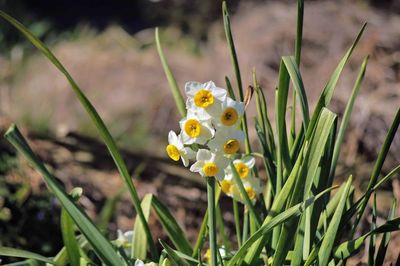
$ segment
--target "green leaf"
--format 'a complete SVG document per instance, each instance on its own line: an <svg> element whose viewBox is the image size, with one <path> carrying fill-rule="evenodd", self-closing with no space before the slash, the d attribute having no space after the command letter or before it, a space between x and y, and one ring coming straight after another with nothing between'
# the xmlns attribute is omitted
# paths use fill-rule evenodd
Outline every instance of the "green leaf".
<svg viewBox="0 0 400 266"><path fill-rule="evenodd" d="M315 123L316 123L322 108L328 106L332 98L334 90L341 74L353 51L357 45L366 27L366 22L362 27L353 43L339 63L324 88L314 110L309 126L306 133L306 139L308 140L311 136Z"/></svg>
<svg viewBox="0 0 400 266"><path fill-rule="evenodd" d="M59 265L52 260L41 255L31 252L23 250L12 248L0 246L0 254L1 256L14 257L20 258L31 259L40 261L52 264L53 265Z"/></svg>
<svg viewBox="0 0 400 266"><path fill-rule="evenodd" d="M384 234L379 247L378 250L375 262L374 266L375 265L383 265L384 260L389 243L390 239L390 232L387 232ZM388 220L392 220L394 218L396 211L396 199L393 199L392 205L389 212L388 219Z"/></svg>
<svg viewBox="0 0 400 266"><path fill-rule="evenodd" d="M50 190L58 199L65 210L66 210L80 230L85 236L103 262L109 265L122 265L124 264L119 257L108 240L103 236L90 219L74 202L70 196L65 192L53 175L51 175L43 164L33 152L24 138L16 126L12 125L6 132L5 137L17 150L23 154L28 161L43 177Z"/></svg>
<svg viewBox="0 0 400 266"><path fill-rule="evenodd" d="M72 219L64 208L62 208L61 213L61 230L64 244L66 248L67 253L69 262L71 266L79 266L80 264L80 256L79 247L78 243L76 239L73 220Z"/></svg>
<svg viewBox="0 0 400 266"><path fill-rule="evenodd" d="M352 231L354 236L355 230L359 223L361 219L367 205L371 193L368 193L376 184L387 155L389 151L391 145L399 127L400 123L400 108L398 108L396 115L390 128L386 136L383 144L380 151L375 163L367 188L367 192L364 197L357 215L355 223L353 225L353 229Z"/></svg>
<svg viewBox="0 0 400 266"><path fill-rule="evenodd" d="M147 259L146 258L147 252L147 244L148 244L146 235L144 230L143 225L140 220L141 219L136 219L135 222L133 232L134 230L134 236L132 240L132 258L143 260ZM141 206L145 216L146 220L147 221L148 221L152 204L152 194L146 194L142 200Z"/></svg>
<svg viewBox="0 0 400 266"><path fill-rule="evenodd" d="M232 35L232 33L230 25L230 19L226 3L227 2L223 1L222 6L223 19L224 23L224 28L228 45L229 46L231 59L235 73L240 99L240 101L244 102L244 96L241 77L238 60L234 43Z"/></svg>
<svg viewBox="0 0 400 266"><path fill-rule="evenodd" d="M169 84L170 89L173 95L176 105L181 116L181 117L185 117L186 115L186 107L185 102L177 83L175 78L167 62L166 58L162 49L159 35L159 31L157 27L155 30L155 38L157 49L163 68Z"/></svg>
<svg viewBox="0 0 400 266"><path fill-rule="evenodd" d="M285 65L293 84L293 86L297 93L299 97L302 112L303 116L303 123L305 128L307 128L309 123L310 118L309 117L309 110L306 92L305 91L303 82L301 76L300 71L293 57L285 56L282 59Z"/></svg>
<svg viewBox="0 0 400 266"><path fill-rule="evenodd" d="M269 212L267 217L264 220L263 225L268 224L273 217L279 213L283 211L286 204L291 195L297 177L298 177L301 166L303 162L304 158L308 156L308 143L306 142L301 153L302 155L298 157L296 162L285 184L281 190L276 197ZM245 259L246 263L249 264L254 263L267 243L266 242L268 239L268 235L266 235L254 243L247 253Z"/></svg>
<svg viewBox="0 0 400 266"><path fill-rule="evenodd" d="M96 127L103 141L106 145L120 173L128 188L133 201L134 206L137 213L144 226L149 243L152 256L155 261L158 256L157 251L148 226L145 220L145 218L140 206L140 200L131 178L131 177L124 161L112 137L105 124L93 106L81 90L72 77L50 50L24 26L16 20L2 11L0 11L0 16L15 27L38 49L56 66L69 82L74 92L92 120Z"/></svg>
<svg viewBox="0 0 400 266"><path fill-rule="evenodd" d="M286 222L292 218L298 216L309 206L318 199L333 189L334 188L330 188L318 194L316 197L311 197L311 198L288 209L283 212L278 214L274 217L269 219L252 235L250 237L242 246L232 258L228 262L227 266L232 266L237 265L237 262L244 257L250 247L255 243L261 238L273 229L273 228Z"/></svg>
<svg viewBox="0 0 400 266"><path fill-rule="evenodd" d="M346 183L345 188L342 194L337 208L328 227L327 231L323 239L320 247L318 251L318 265L322 266L327 265L331 257L332 250L336 237L342 215L345 208L345 204L349 193L352 181L352 176L350 176Z"/></svg>
<svg viewBox="0 0 400 266"><path fill-rule="evenodd" d="M368 252L368 265L374 265L375 250L376 242L376 235L371 235L370 238ZM376 197L376 193L374 193L373 205L372 212L372 221L371 226L372 232L375 228L376 229L377 210Z"/></svg>
<svg viewBox="0 0 400 266"><path fill-rule="evenodd" d="M367 56L364 60L360 69L358 76L354 85L352 91L350 98L346 106L338 134L334 149L329 178L331 180L333 180L340 152L348 125L353 108L355 100L361 87L362 82L364 78L369 57Z"/></svg>
<svg viewBox="0 0 400 266"><path fill-rule="evenodd" d="M184 266L189 265L187 261L181 257L166 243L163 240L159 239L159 241L164 248L164 249L173 263L175 263L172 265L177 265Z"/></svg>
<svg viewBox="0 0 400 266"><path fill-rule="evenodd" d="M367 233L356 239L344 242L336 247L333 255L337 259L346 259L353 255L357 250L363 246L363 244L367 237L371 235L382 233L387 233L400 230L400 217L396 218L388 221L374 230Z"/></svg>
<svg viewBox="0 0 400 266"><path fill-rule="evenodd" d="M165 206L161 202L156 196L153 195L152 206L158 217L164 229L167 233L172 242L177 249L183 253L187 255L191 256L193 252L192 248L184 232L180 227L173 216Z"/></svg>

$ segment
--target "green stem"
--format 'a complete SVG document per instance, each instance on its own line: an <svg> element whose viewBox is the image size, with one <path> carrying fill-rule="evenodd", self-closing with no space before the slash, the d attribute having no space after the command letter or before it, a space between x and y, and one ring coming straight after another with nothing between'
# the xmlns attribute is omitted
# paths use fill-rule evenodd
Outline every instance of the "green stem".
<svg viewBox="0 0 400 266"><path fill-rule="evenodd" d="M217 264L217 253L216 232L216 222L215 201L215 178L213 177L207 177L207 184L208 206L208 216L209 236L209 240L211 255L211 266L216 266Z"/></svg>
<svg viewBox="0 0 400 266"><path fill-rule="evenodd" d="M232 201L233 205L234 217L236 233L238 245L239 249L240 248L242 244L241 235L240 225L239 210L238 203L234 198Z"/></svg>

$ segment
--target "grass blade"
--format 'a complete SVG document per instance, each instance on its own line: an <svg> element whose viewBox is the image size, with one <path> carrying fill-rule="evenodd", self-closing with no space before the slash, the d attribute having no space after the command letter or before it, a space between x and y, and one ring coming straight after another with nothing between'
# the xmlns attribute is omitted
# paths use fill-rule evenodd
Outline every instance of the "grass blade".
<svg viewBox="0 0 400 266"><path fill-rule="evenodd" d="M173 263L173 265L187 266L189 265L187 261L185 260L180 256L166 243L163 240L159 239L159 241L164 248L164 249Z"/></svg>
<svg viewBox="0 0 400 266"><path fill-rule="evenodd" d="M193 252L192 248L184 232L180 227L173 216L165 206L161 202L156 196L153 196L152 202L152 206L159 219L164 229L167 233L172 242L177 249L183 253L187 255L191 256Z"/></svg>
<svg viewBox="0 0 400 266"><path fill-rule="evenodd" d="M155 38L157 49L163 68L169 84L170 89L173 95L176 105L181 116L181 117L185 117L186 115L186 107L185 102L177 83L171 70L167 62L166 58L162 49L159 35L159 31L157 27L155 30Z"/></svg>
<svg viewBox="0 0 400 266"><path fill-rule="evenodd" d="M293 86L297 93L299 97L302 112L303 116L303 123L305 128L307 128L309 123L310 118L309 117L309 110L306 92L305 91L304 86L299 69L293 57L284 56L282 59L284 63L288 73L292 81Z"/></svg>
<svg viewBox="0 0 400 266"><path fill-rule="evenodd" d="M76 95L95 125L103 141L106 145L120 173L128 188L133 201L134 206L144 226L149 243L152 256L155 261L158 257L157 250L151 235L150 230L146 221L142 210L140 206L140 200L125 163L112 137L105 124L93 106L81 90L72 77L50 50L24 26L16 20L2 11L0 11L0 16L15 27L17 29L38 49L53 63L67 79Z"/></svg>
<svg viewBox="0 0 400 266"><path fill-rule="evenodd" d="M136 219L135 222L133 230L134 232L134 236L132 240L132 258L143 260L147 259L146 258L147 252L147 238L145 232L143 228L143 224L141 223L140 219ZM146 220L147 221L148 221L152 204L152 194L146 194L142 200L141 206L145 216Z"/></svg>
<svg viewBox="0 0 400 266"><path fill-rule="evenodd" d="M233 39L230 23L230 19L226 3L227 2L223 1L222 6L223 19L224 23L224 28L230 52L231 60L233 65L237 83L239 93L240 101L244 102L244 95L241 77L239 65L236 51Z"/></svg>
<svg viewBox="0 0 400 266"><path fill-rule="evenodd" d="M63 189L53 175L50 174L43 164L33 152L24 138L16 126L12 125L6 132L5 137L15 148L25 156L28 161L43 177L50 190L51 190L74 221L77 226L93 247L97 254L106 265L124 265L110 243L100 232L95 226L88 216L75 204L71 198Z"/></svg>
<svg viewBox="0 0 400 266"><path fill-rule="evenodd" d="M366 27L366 22L362 27L353 43L339 63L328 81L317 103L311 119L309 127L307 128L306 137L307 141L310 138L315 124L323 107L328 106L332 98L334 90L343 69L352 54L353 51L357 45Z"/></svg>
<svg viewBox="0 0 400 266"><path fill-rule="evenodd" d="M338 159L343 142L345 133L347 129L354 104L356 98L361 87L362 82L364 78L369 57L367 56L364 60L361 67L357 78L355 83L349 100L346 106L341 124L338 133L337 138L334 149L333 156L329 178L330 184L334 177Z"/></svg>
<svg viewBox="0 0 400 266"><path fill-rule="evenodd" d="M0 254L1 256L14 257L20 258L31 259L39 261L48 263L54 265L59 265L52 260L48 258L38 254L31 252L19 249L10 248L6 247L0 246Z"/></svg>
<svg viewBox="0 0 400 266"><path fill-rule="evenodd" d="M273 229L273 228L286 222L292 218L298 216L309 206L314 202L325 194L332 190L334 188L330 188L311 198L288 209L283 212L278 214L273 218L269 219L248 239L231 259L226 266L232 266L237 265L237 262L244 257L250 247L258 240L264 236ZM252 263L247 265L253 265Z"/></svg>
<svg viewBox="0 0 400 266"><path fill-rule="evenodd" d="M390 148L392 142L396 134L400 124L400 108L398 108L396 115L390 128L386 136L373 169L373 171L370 177L369 184L368 182L367 192L364 197L357 215L355 223L353 225L352 234L354 235L356 227L357 227L362 217L368 202L371 193L372 192L368 193L376 184L381 171L382 167Z"/></svg>
<svg viewBox="0 0 400 266"><path fill-rule="evenodd" d="M61 229L64 245L66 249L68 257L69 264L72 266L79 266L80 264L80 256L79 247L78 243L76 239L73 220L72 219L64 208L62 208L61 213Z"/></svg>
<svg viewBox="0 0 400 266"><path fill-rule="evenodd" d="M327 231L323 239L320 247L318 253L318 265L322 266L327 265L331 256L332 249L336 238L340 222L345 206L346 201L349 193L352 181L352 176L350 176L346 183L345 188L342 194L337 208L328 227Z"/></svg>
<svg viewBox="0 0 400 266"><path fill-rule="evenodd" d="M387 249L389 244L390 238L390 232L389 232L384 233L384 234L379 247L374 265L383 265ZM388 219L388 220L392 220L394 218L396 211L396 201L397 200L393 199L393 202L389 212Z"/></svg>

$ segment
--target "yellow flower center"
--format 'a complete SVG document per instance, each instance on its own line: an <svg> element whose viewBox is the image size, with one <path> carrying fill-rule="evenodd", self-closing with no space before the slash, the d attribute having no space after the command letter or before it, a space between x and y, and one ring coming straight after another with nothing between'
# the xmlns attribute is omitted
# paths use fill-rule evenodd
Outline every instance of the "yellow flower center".
<svg viewBox="0 0 400 266"><path fill-rule="evenodd" d="M224 180L220 183L221 189L225 194L229 194L232 184L232 182L228 180Z"/></svg>
<svg viewBox="0 0 400 266"><path fill-rule="evenodd" d="M172 160L177 161L180 159L180 155L179 151L177 147L171 144L170 144L166 147L166 151L168 155Z"/></svg>
<svg viewBox="0 0 400 266"><path fill-rule="evenodd" d="M200 135L201 131L201 127L200 122L195 119L188 119L185 124L184 126L184 130L187 135L193 138L197 137Z"/></svg>
<svg viewBox="0 0 400 266"><path fill-rule="evenodd" d="M197 92L194 97L195 106L205 108L213 104L214 100L214 98L211 92L206 90L201 90Z"/></svg>
<svg viewBox="0 0 400 266"><path fill-rule="evenodd" d="M256 196L256 194L253 188L251 187L246 187L245 189L247 193L250 200L253 200Z"/></svg>
<svg viewBox="0 0 400 266"><path fill-rule="evenodd" d="M237 111L233 108L231 107L227 107L223 112L220 118L221 121L223 125L227 126L231 126L235 124L236 123L238 119L238 115Z"/></svg>
<svg viewBox="0 0 400 266"><path fill-rule="evenodd" d="M235 164L236 171L237 171L241 179L247 178L247 177L249 173L249 169L247 165L242 162L240 162Z"/></svg>
<svg viewBox="0 0 400 266"><path fill-rule="evenodd" d="M227 154L232 154L236 153L239 149L240 148L240 144L238 140L234 139L229 139L224 145L224 152Z"/></svg>
<svg viewBox="0 0 400 266"><path fill-rule="evenodd" d="M206 176L210 177L215 176L218 172L218 168L216 164L212 162L208 162L210 163L206 163L203 167L203 171Z"/></svg>
<svg viewBox="0 0 400 266"><path fill-rule="evenodd" d="M204 256L206 259L209 265L210 263L211 265L211 250L209 249L207 249L205 255Z"/></svg>

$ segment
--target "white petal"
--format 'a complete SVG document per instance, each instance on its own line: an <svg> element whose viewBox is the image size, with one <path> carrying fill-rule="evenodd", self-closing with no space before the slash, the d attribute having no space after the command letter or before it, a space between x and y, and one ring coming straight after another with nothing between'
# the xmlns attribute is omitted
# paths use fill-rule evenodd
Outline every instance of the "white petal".
<svg viewBox="0 0 400 266"><path fill-rule="evenodd" d="M198 161L196 162L191 166L189 170L192 172L201 172L202 170L203 165L204 167L204 161Z"/></svg>
<svg viewBox="0 0 400 266"><path fill-rule="evenodd" d="M194 97L194 96L198 90L200 90L203 86L204 85L198 82L192 81L191 82L187 82L185 85L185 92L188 97Z"/></svg>
<svg viewBox="0 0 400 266"><path fill-rule="evenodd" d="M178 142L178 137L175 132L171 130L168 135L168 140L169 144L171 144L177 146L177 145L179 141Z"/></svg>
<svg viewBox="0 0 400 266"><path fill-rule="evenodd" d="M144 266L145 265L144 262L138 259L135 261L135 262L134 266Z"/></svg>
<svg viewBox="0 0 400 266"><path fill-rule="evenodd" d="M224 88L215 87L213 90L213 96L218 99L218 100L223 101L226 99L227 95L227 90L223 89Z"/></svg>
<svg viewBox="0 0 400 266"><path fill-rule="evenodd" d="M212 154L209 150L203 149L199 149L196 156L196 160L199 161L207 161L211 159L212 158Z"/></svg>
<svg viewBox="0 0 400 266"><path fill-rule="evenodd" d="M249 168L253 168L255 164L255 158L251 156L246 156L246 157L242 159L243 163L245 163Z"/></svg>
<svg viewBox="0 0 400 266"><path fill-rule="evenodd" d="M208 90L212 90L215 86L215 83L213 81L209 81L205 83L204 82L203 87Z"/></svg>

